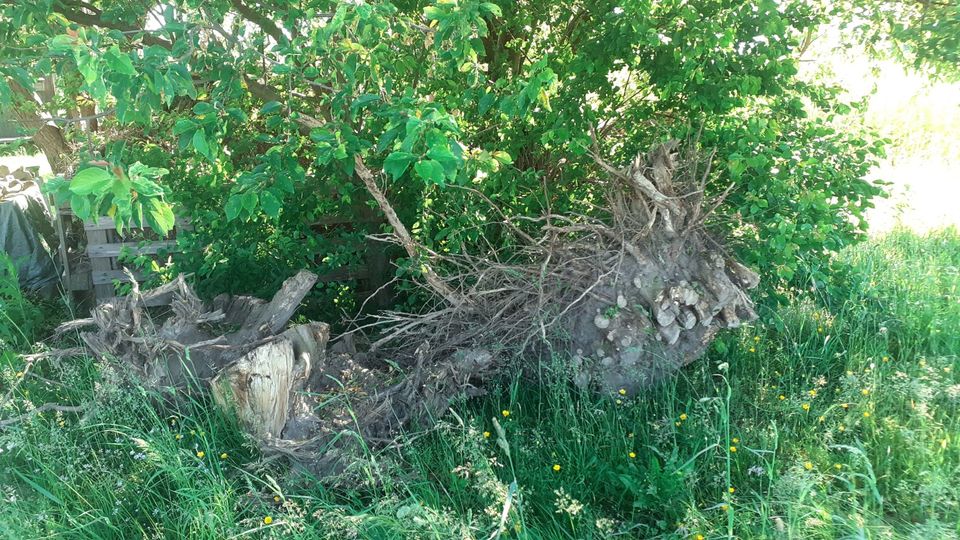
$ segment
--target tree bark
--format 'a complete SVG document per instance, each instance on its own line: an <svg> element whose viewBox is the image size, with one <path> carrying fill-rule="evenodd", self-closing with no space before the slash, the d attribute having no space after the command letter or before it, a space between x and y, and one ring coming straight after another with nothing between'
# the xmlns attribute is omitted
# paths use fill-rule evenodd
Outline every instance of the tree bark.
<svg viewBox="0 0 960 540"><path fill-rule="evenodd" d="M35 131L31 138L44 154L54 174L66 174L72 161L72 149L66 140L61 129L43 116L42 105L38 96L23 87L15 81L10 80L10 86L14 93L20 96L27 106L13 107L13 114L17 121L26 128Z"/></svg>

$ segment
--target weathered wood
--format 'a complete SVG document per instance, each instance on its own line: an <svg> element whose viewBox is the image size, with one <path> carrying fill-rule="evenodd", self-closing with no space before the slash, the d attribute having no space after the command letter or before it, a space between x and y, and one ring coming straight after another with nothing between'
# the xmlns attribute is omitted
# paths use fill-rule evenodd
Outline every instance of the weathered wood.
<svg viewBox="0 0 960 540"><path fill-rule="evenodd" d="M154 255L158 253L162 250L169 251L174 251L176 247L176 240L155 241L144 244L134 242L106 243L105 231L90 231L88 235L88 244L87 253L91 260L97 259L117 257L125 252L135 256L144 255ZM94 235L94 239L89 238L92 233ZM99 236L103 233L103 237Z"/></svg>
<svg viewBox="0 0 960 540"><path fill-rule="evenodd" d="M114 270L112 261L108 258L112 255L91 255L91 249L95 253L104 245L108 242L106 230L94 230L87 233L88 246L87 251L90 261L91 277L93 272L108 272ZM115 289L112 283L104 283L100 284L93 284L94 294L97 299L107 298L115 295Z"/></svg>
<svg viewBox="0 0 960 540"><path fill-rule="evenodd" d="M93 285L112 285L116 281L126 282L129 281L127 273L123 270L110 270L108 271L95 271L91 272L91 281ZM138 282L142 282L145 278L145 273L138 271L131 271L132 274Z"/></svg>
<svg viewBox="0 0 960 540"><path fill-rule="evenodd" d="M116 222L111 217L101 217L94 220L88 220L84 221L84 228L86 231L101 230L116 230ZM179 216L175 221L176 228L182 230L191 230L192 228L188 220Z"/></svg>
<svg viewBox="0 0 960 540"><path fill-rule="evenodd" d="M287 420L293 377L294 356L293 345L289 340L281 338L256 348L220 373L213 380L211 386L216 401L222 408L235 410L241 422L251 433L260 438L279 438Z"/></svg>

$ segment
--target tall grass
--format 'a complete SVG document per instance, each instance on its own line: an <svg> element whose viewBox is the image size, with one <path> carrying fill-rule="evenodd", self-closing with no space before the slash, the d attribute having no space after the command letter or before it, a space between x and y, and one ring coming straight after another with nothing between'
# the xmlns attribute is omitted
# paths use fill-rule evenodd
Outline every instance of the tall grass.
<svg viewBox="0 0 960 540"><path fill-rule="evenodd" d="M73 403L96 399L83 415L43 413L0 432L0 483L5 507L0 528L5 537L132 538L576 538L951 538L960 535L960 289L960 234L946 231L920 238L902 231L847 251L832 289L800 292L789 307L764 314L765 324L722 336L708 356L642 396L596 396L570 388L561 357L532 377L516 377L484 398L456 404L432 429L404 434L402 443L360 457L337 485L320 485L309 474L268 462L206 401L188 401L161 415L146 392L123 391L113 370L90 360L38 367L39 378L27 379L2 413L5 418L46 401ZM18 367L9 362L1 372L4 386L14 383Z"/></svg>

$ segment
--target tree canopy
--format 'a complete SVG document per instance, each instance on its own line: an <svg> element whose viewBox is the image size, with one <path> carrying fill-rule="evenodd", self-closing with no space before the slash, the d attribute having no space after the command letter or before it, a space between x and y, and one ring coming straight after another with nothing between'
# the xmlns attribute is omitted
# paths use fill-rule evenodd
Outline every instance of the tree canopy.
<svg viewBox="0 0 960 540"><path fill-rule="evenodd" d="M356 251L315 226L327 214L359 215L376 204L376 191L391 203L410 235L429 250L447 253L492 240L479 232L491 209L476 203L477 191L506 214L531 216L560 211L597 214L602 176L593 155L620 164L668 137L691 141L714 155L707 190L726 194L714 226L734 236L741 259L784 282L820 278L831 254L864 234L863 213L880 189L864 180L882 146L861 127L837 120L851 109L838 98L838 89L797 79L798 51L805 36L837 16L825 7L808 1L634 0L596 2L236 0L198 1L41 0L0 6L0 107L14 112L64 180L51 186L80 216L113 215L121 223L169 230L177 213L191 218L195 230L180 241L201 249L187 250L176 264L206 277L211 290L267 290L302 267L334 269L356 258ZM930 44L915 51L917 61L949 63L957 33L939 33L924 27L902 26L891 35ZM32 90L38 80L55 74L56 94L44 102ZM276 278L269 284L244 272L253 265ZM956 21L949 7L939 6L946 29ZM64 119L66 111L90 111L79 119ZM99 131L79 129L82 122L99 122ZM851 22L858 9L840 7ZM880 1L871 13L888 13Z"/></svg>

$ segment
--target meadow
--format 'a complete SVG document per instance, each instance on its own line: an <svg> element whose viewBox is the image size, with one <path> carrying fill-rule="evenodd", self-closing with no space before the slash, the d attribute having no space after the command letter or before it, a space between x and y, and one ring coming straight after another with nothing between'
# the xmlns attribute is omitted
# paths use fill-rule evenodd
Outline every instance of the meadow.
<svg viewBox="0 0 960 540"><path fill-rule="evenodd" d="M56 302L36 305L11 286L9 267L3 277L2 418L18 420L0 428L0 534L7 538L545 538L956 538L960 533L960 235L949 228L922 236L901 229L844 251L828 288L791 292L788 306L761 311L761 323L721 336L706 357L689 365L675 378L636 398L587 394L568 385L562 357L533 374L517 374L484 397L457 404L430 429L406 433L396 445L370 450L336 481L323 483L277 459L263 459L234 423L201 397L167 409L154 406L162 397L124 385L112 367L84 357L27 365L22 355L49 332L50 321L64 316ZM87 404L82 412L29 412L47 402Z"/></svg>

